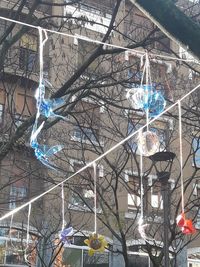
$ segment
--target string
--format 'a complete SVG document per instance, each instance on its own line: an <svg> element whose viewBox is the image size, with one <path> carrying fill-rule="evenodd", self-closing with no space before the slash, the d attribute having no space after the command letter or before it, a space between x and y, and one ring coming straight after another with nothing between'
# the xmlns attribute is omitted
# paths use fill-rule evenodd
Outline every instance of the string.
<svg viewBox="0 0 200 267"><path fill-rule="evenodd" d="M96 186L97 182L96 167L96 162L93 163L94 179L94 233L97 233L97 184Z"/></svg>
<svg viewBox="0 0 200 267"><path fill-rule="evenodd" d="M25 262L29 263L28 258L29 254L28 256L27 251L29 247L29 240L30 234L29 235L30 226L30 222L31 206L31 202L28 207L28 214L27 225L26 240L26 247L24 251L24 256Z"/></svg>
<svg viewBox="0 0 200 267"><path fill-rule="evenodd" d="M13 213L10 220L9 234L9 238L11 242L11 234L13 221Z"/></svg>
<svg viewBox="0 0 200 267"><path fill-rule="evenodd" d="M141 131L147 127L147 122L146 124L140 127L141 128L137 130L128 135L127 137L123 139L115 145L113 146L105 152L98 157L81 168L75 173L70 176L63 181L50 188L44 192L25 203L11 211L0 217L0 221L1 221L11 216L11 215L16 213L26 207L30 204L36 201L53 190L60 186L61 186L61 184L66 182L74 177L89 167L96 162L99 161L107 155L112 152L117 148L126 142ZM200 84L199 84L186 94L173 104L171 105L159 114L153 118L148 122L148 125L152 123L158 119L163 115L169 111L177 105L178 101L182 101L183 100L198 89L199 89L200 85ZM64 170L63 173L66 173Z"/></svg>
<svg viewBox="0 0 200 267"><path fill-rule="evenodd" d="M39 35L39 58L40 72L39 81L39 85L42 85L43 81L43 64L44 66L43 58L43 54L44 46L45 44L48 39L47 32L46 30L41 28L42 27L38 27ZM45 37L43 40L43 32Z"/></svg>
<svg viewBox="0 0 200 267"><path fill-rule="evenodd" d="M87 36L79 35L75 34L75 35L48 29L46 28L42 28L42 30L55 34L56 34L72 38L74 38L90 42L100 44L105 45L108 47L121 49L127 51L128 51L136 56L140 56L145 54L144 51L142 51L121 46L117 45L110 44L86 37ZM149 53L149 56L156 58L157 57L162 58L168 60L172 60L184 62L189 62L197 64L200 64L196 59L186 59L164 55L152 53ZM23 22L1 16L0 15L0 19L15 23L25 26L33 28L38 29L38 26L37 26Z"/></svg>
<svg viewBox="0 0 200 267"><path fill-rule="evenodd" d="M140 213L141 211L140 216L138 222L138 232L139 232L141 237L147 242L154 239L148 238L145 232L145 228L149 225L148 224L144 224L144 191L143 174L143 156L141 152L140 154Z"/></svg>
<svg viewBox="0 0 200 267"><path fill-rule="evenodd" d="M43 164L48 167L54 170L56 170L56 166L53 165L50 160L50 157L62 150L63 146L62 145L48 146L43 144L39 144L37 140L37 138L42 129L44 125L45 121L42 122L38 128L38 122L40 115L43 115L48 118L51 117L59 117L63 119L63 116L58 115L54 113L54 110L64 104L64 102L65 102L63 98L51 99L45 99L45 86L43 78L44 74L43 69L44 61L43 63L44 54L44 52L43 54L45 44L48 39L47 33L46 30L42 29L41 27L37 27L39 34L39 61L40 65L39 84L38 88L37 88L35 96L36 100L36 106L37 110L36 117L31 134L30 141L30 145L34 150L36 158Z"/></svg>
<svg viewBox="0 0 200 267"><path fill-rule="evenodd" d="M183 160L182 143L182 120L181 107L181 103L182 102L178 101L178 105L179 121L179 138L180 154L180 171L181 187L181 199L182 197L181 203L182 209L182 213L184 213L184 189L183 172Z"/></svg>
<svg viewBox="0 0 200 267"><path fill-rule="evenodd" d="M64 185L62 182L61 187L61 192L62 206L62 232L64 230L65 226L65 207L64 202L65 198L64 193Z"/></svg>
<svg viewBox="0 0 200 267"><path fill-rule="evenodd" d="M146 90L145 94L147 94L147 99L144 101L148 102L145 104L147 105L146 110L146 116L147 128L147 132L149 129L149 124L148 126L149 118L149 105L148 107L149 101L149 85L152 86L149 83L149 67L150 63L149 62L148 54L146 51L146 62L145 66L146 72L146 87L145 92Z"/></svg>
<svg viewBox="0 0 200 267"><path fill-rule="evenodd" d="M138 230L142 238L143 238L144 234L144 232L142 227L144 220L144 215L143 198L144 191L143 184L143 157L141 152L140 154L140 206L141 212L140 217L138 223L139 227L138 225Z"/></svg>
<svg viewBox="0 0 200 267"><path fill-rule="evenodd" d="M9 234L9 239L12 247L15 248L15 247L12 241L12 232L13 218L13 213L10 220Z"/></svg>

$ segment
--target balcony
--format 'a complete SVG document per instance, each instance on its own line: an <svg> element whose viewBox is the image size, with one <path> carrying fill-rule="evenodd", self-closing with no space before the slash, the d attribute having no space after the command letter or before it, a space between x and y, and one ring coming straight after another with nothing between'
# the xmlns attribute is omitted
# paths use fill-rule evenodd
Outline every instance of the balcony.
<svg viewBox="0 0 200 267"><path fill-rule="evenodd" d="M7 57L5 61L5 72L12 75L16 75L21 77L23 78L27 78L31 80L36 81L38 80L39 72L39 60L38 53L37 51L33 51L16 45L9 50ZM50 62L50 58L47 56L45 56L44 69L44 78L48 79L48 72L47 70L49 66Z"/></svg>
<svg viewBox="0 0 200 267"><path fill-rule="evenodd" d="M64 20L69 22L69 21L73 24L77 24L77 20L75 18L82 18L85 20L82 26L90 30L104 34L105 34L109 25L111 18L111 9L106 9L106 7L99 4L95 5L94 4L90 5L86 4L74 4L72 5L66 5L65 9L64 10L64 16L69 17L69 19L64 18L66 19ZM68 1L67 0L64 2L68 3ZM72 18L73 15L74 18Z"/></svg>

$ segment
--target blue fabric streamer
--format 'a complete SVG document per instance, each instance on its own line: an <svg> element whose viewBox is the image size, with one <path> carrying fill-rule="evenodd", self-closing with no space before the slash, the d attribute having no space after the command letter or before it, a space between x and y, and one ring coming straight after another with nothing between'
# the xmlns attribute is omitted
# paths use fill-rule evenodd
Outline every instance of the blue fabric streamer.
<svg viewBox="0 0 200 267"><path fill-rule="evenodd" d="M40 113L46 117L47 118L52 117L56 117L60 118L65 119L63 116L56 114L55 114L53 110L57 109L59 107L65 103L64 99L62 98L59 98L55 99L43 99L41 104L40 107Z"/></svg>
<svg viewBox="0 0 200 267"><path fill-rule="evenodd" d="M40 145L37 140L38 135L41 131L43 127L45 122L43 121L38 128L38 120L41 114L48 118L51 117L63 117L59 115L58 115L53 112L53 109L55 109L64 104L64 99L60 98L51 100L50 99L46 99L44 98L45 94L45 88L44 84L40 84L36 91L35 97L36 99L36 104L37 110L35 122L33 126L33 128L30 140L30 144L31 146L34 150L36 158L42 163L46 166L52 169L56 170L58 168L57 167L53 165L51 161L48 159L63 149L63 145L56 145L51 147L46 145Z"/></svg>
<svg viewBox="0 0 200 267"><path fill-rule="evenodd" d="M60 145L57 145L53 146L43 145L38 143L37 138L43 127L45 122L43 121L38 128L38 121L41 115L45 116L47 118L51 117L55 117L64 118L63 116L58 115L54 113L54 110L61 106L65 102L63 98L52 99L45 99L45 86L43 76L43 49L46 42L48 38L47 33L45 30L38 27L40 44L39 49L40 71L39 85L37 89L35 94L36 102L36 106L37 110L36 117L33 127L30 140L30 145L34 150L36 158L41 161L44 165L52 169L57 170L58 168L52 164L52 163L49 159L58 152L62 150L64 146Z"/></svg>

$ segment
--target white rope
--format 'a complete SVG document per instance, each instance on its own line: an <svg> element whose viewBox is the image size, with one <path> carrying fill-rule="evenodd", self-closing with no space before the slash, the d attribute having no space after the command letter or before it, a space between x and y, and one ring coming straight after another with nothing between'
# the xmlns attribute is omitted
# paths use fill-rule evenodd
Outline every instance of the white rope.
<svg viewBox="0 0 200 267"><path fill-rule="evenodd" d="M181 107L181 103L182 102L178 101L178 105L179 121L179 138L180 154L180 170L181 186L181 201L182 211L184 214L184 189L183 172L183 160L182 143L182 120Z"/></svg>
<svg viewBox="0 0 200 267"><path fill-rule="evenodd" d="M28 210L27 226L26 239L26 246L24 252L24 256L25 262L29 264L28 256L30 256L27 254L27 250L29 249L29 240L30 236L29 232L30 228L30 221L31 207L31 203L29 203Z"/></svg>
<svg viewBox="0 0 200 267"><path fill-rule="evenodd" d="M44 46L46 42L48 39L47 32L46 30L41 28L42 27L38 27L39 35L39 62L40 70L39 85L42 85L43 81L43 67L44 63L43 56ZM45 37L43 40L43 32Z"/></svg>
<svg viewBox="0 0 200 267"><path fill-rule="evenodd" d="M102 154L97 158L89 163L67 178L63 180L63 181L52 187L46 191L39 195L35 197L29 201L25 203L13 210L0 217L0 221L1 221L7 218L21 210L30 204L36 201L53 190L55 189L63 183L71 179L89 167L90 167L95 163L103 158L107 155L126 142L130 139L137 134L146 127L147 127L147 124L144 125L144 126L132 133L128 136L109 149L104 153ZM162 112L158 115L149 121L148 125L155 121L163 115L169 111L173 108L178 104L178 101L182 101L183 100L198 89L199 89L200 85L199 83L196 87L194 87L191 91L186 94L173 104L167 108Z"/></svg>
<svg viewBox="0 0 200 267"><path fill-rule="evenodd" d="M30 221L31 207L31 203L29 203L28 212L27 227L27 231L26 242L27 248L29 244L29 235Z"/></svg>
<svg viewBox="0 0 200 267"><path fill-rule="evenodd" d="M146 98L147 102L147 107L145 111L146 113L147 130L148 132L149 130L149 123L148 125L149 119L149 109L148 105L149 99L149 93L152 93L150 92L149 91L148 86L149 84L151 89L151 84L149 79L150 75L150 66L148 54L146 51L146 62L145 66L146 70L146 87L145 92L147 95L147 100Z"/></svg>
<svg viewBox="0 0 200 267"><path fill-rule="evenodd" d="M132 53L136 56L140 57L141 55L145 55L145 52L134 49L129 48L122 46L110 44L96 40L97 39L92 39L82 35L76 35L60 32L53 30L52 30L45 28L41 28L44 32L48 32L72 38L74 38L90 42L98 44L106 45L108 47L114 48L118 48L123 50L128 51ZM149 56L155 58L162 58L168 60L172 60L184 62L189 62L193 63L200 64L196 59L185 59L174 57L158 54L153 53L149 53ZM33 28L38 29L38 26L37 26L23 22L16 20L15 20L1 16L0 15L0 19L15 23L25 26Z"/></svg>
<svg viewBox="0 0 200 267"><path fill-rule="evenodd" d="M94 233L97 233L97 182L96 167L96 162L93 163L94 179Z"/></svg>
<svg viewBox="0 0 200 267"><path fill-rule="evenodd" d="M144 204L143 206L144 202L143 204L144 198L143 200L144 195L144 191L143 178L143 156L141 152L140 155L140 204L141 214L139 220L139 226L142 225L143 225L144 213ZM140 226L139 228L139 233L140 231ZM142 237L142 233L140 233L141 235Z"/></svg>
<svg viewBox="0 0 200 267"><path fill-rule="evenodd" d="M65 205L64 201L65 201L64 189L64 185L62 182L61 187L61 193L62 207L62 232L64 230L65 226Z"/></svg>

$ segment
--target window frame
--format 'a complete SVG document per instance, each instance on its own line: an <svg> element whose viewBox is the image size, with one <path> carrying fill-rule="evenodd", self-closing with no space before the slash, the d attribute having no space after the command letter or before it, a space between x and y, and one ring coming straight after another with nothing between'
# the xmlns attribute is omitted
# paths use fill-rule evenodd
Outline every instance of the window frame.
<svg viewBox="0 0 200 267"><path fill-rule="evenodd" d="M9 210L12 210L16 208L17 207L17 203L19 202L23 202L28 196L28 187L25 185L20 185L20 186L13 184L12 183L10 187L9 198Z"/></svg>
<svg viewBox="0 0 200 267"><path fill-rule="evenodd" d="M200 168L200 136L199 134L197 135L193 135L192 142L192 149L194 154L193 155L192 163L192 167Z"/></svg>
<svg viewBox="0 0 200 267"><path fill-rule="evenodd" d="M38 40L37 35L31 34L24 34L20 40L19 43L19 69L25 71L32 72L36 72L37 68L37 64L38 48Z"/></svg>
<svg viewBox="0 0 200 267"><path fill-rule="evenodd" d="M83 211L87 211L92 212L94 209L94 202L92 206L91 204L91 210L83 200L81 200L81 197L80 197L75 193L76 198L80 199L80 200L81 201L76 203L78 204L70 203L71 200L69 201L68 208L75 210ZM75 159L70 159L70 166L69 168L70 172L75 173L76 173L75 166L75 164L81 166L77 168L80 169L85 165L83 164L88 165L89 163L90 162L86 162L84 163L83 161ZM97 165L97 179L99 179L103 178L104 174L104 170L103 165ZM85 185L82 186L80 185L76 186L74 186L81 189L82 191L83 189L83 194L84 194L90 191L94 191L91 188L87 189L86 190ZM100 213L101 213L101 209L99 205L98 204L98 197L97 199L97 212ZM92 197L88 197L89 201L95 202L94 201L94 196ZM71 190L72 196L71 194L70 199L72 198L73 200L73 193ZM79 192L80 192L80 190L76 190ZM92 166L88 167L91 168L92 168ZM87 202L87 197L86 200L85 202ZM85 189L85 193L84 191ZM83 197L84 199L84 196ZM82 204L84 205L81 205Z"/></svg>

